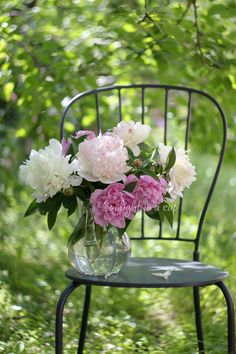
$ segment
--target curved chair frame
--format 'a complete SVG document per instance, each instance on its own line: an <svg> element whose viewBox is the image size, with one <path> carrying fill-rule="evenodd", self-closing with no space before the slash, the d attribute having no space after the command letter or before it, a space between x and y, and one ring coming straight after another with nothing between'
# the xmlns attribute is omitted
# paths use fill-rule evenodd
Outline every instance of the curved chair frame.
<svg viewBox="0 0 236 354"><path fill-rule="evenodd" d="M94 279L74 273L70 270L66 272L66 277L73 281L62 293L57 306L56 317L56 354L62 354L63 350L63 312L66 301L68 297L75 289L81 285L85 285L86 290L78 350L77 353L82 354L84 346L87 324L92 285L100 286L148 288L183 287L192 286L193 290L195 313L195 318L197 334L199 353L204 354L205 352L204 347L199 288L208 285L215 285L221 289L226 301L228 317L228 354L235 354L235 330L234 307L233 301L231 295L223 281L229 275L215 268L217 274L210 280L203 279L194 283L186 282L181 283L179 282L168 284L159 281L149 282L142 284L138 283L123 281L122 277L118 277L117 281L112 282L108 280L102 281L94 276ZM141 120L144 124L145 108L145 89L157 89L164 90L165 94L164 127L164 145L167 141L167 120L169 91L182 91L188 93L188 107L186 120L185 143L185 149L187 149L188 145L191 115L192 95L195 94L203 96L210 100L217 109L220 114L222 125L222 137L221 148L217 165L207 197L200 216L196 237L194 239L182 238L180 232L182 209L182 198L180 198L178 213L178 222L176 236L172 238L162 236L162 224L160 221L159 234L157 237L149 237L145 236L144 227L144 213L142 214L141 227L141 236L134 240L152 239L181 241L194 243L193 261L198 265L200 260L199 245L202 228L205 217L218 177L222 163L226 144L227 134L227 125L225 115L222 108L216 100L206 92L192 88L170 85L144 84L136 85L124 85L104 87L84 92L77 95L70 101L65 109L61 120L60 135L62 140L64 132L64 125L67 114L72 105L84 97L94 94L95 100L98 132L101 127L101 119L99 107L99 93L111 91L117 92L119 107L119 120L122 121L122 90L133 89L141 90ZM127 273L130 269L127 265ZM144 262L149 262L147 258Z"/></svg>

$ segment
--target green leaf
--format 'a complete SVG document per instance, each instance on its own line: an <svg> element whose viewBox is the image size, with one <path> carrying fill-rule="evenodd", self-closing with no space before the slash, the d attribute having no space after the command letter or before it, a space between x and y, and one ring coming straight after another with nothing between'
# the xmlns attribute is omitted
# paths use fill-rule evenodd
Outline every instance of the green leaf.
<svg viewBox="0 0 236 354"><path fill-rule="evenodd" d="M94 187L93 183L92 183L88 181L86 181L89 188L91 192L94 192L96 188Z"/></svg>
<svg viewBox="0 0 236 354"><path fill-rule="evenodd" d="M157 169L160 175L161 174L162 176L163 172L163 167L160 163L160 166L159 164Z"/></svg>
<svg viewBox="0 0 236 354"><path fill-rule="evenodd" d="M62 202L62 198L58 198L57 201L57 203L55 204L53 209L49 212L48 211L48 216L47 221L49 230L51 230L55 224L58 212L61 206Z"/></svg>
<svg viewBox="0 0 236 354"><path fill-rule="evenodd" d="M171 196L169 192L166 192L165 197L167 198L171 198Z"/></svg>
<svg viewBox="0 0 236 354"><path fill-rule="evenodd" d="M46 207L45 202L41 202L43 203L39 203L38 206L39 213L42 215L46 215L48 211L47 211Z"/></svg>
<svg viewBox="0 0 236 354"><path fill-rule="evenodd" d="M160 204L159 207L159 212L161 220L164 221L165 217L165 215L164 211L161 206Z"/></svg>
<svg viewBox="0 0 236 354"><path fill-rule="evenodd" d="M157 180L159 180L159 178L155 172L149 169L141 169L143 170L139 171L139 174L140 176L146 174L144 175L148 175L152 177Z"/></svg>
<svg viewBox="0 0 236 354"><path fill-rule="evenodd" d="M124 189L126 192L132 193L137 183L137 181L133 181L135 182L131 182L126 185Z"/></svg>
<svg viewBox="0 0 236 354"><path fill-rule="evenodd" d="M153 209L149 211L146 211L145 214L152 219L160 221L162 221L162 218L160 214L158 209L156 208Z"/></svg>
<svg viewBox="0 0 236 354"><path fill-rule="evenodd" d="M150 162L151 157L153 153L153 149L149 147L150 146L144 143L141 143L140 145L139 143L139 147L141 152L139 156L144 162L145 165L145 161L149 160L148 161Z"/></svg>
<svg viewBox="0 0 236 354"><path fill-rule="evenodd" d="M36 200L33 200L27 209L24 215L24 217L34 214L37 210L38 212L38 202L37 204Z"/></svg>
<svg viewBox="0 0 236 354"><path fill-rule="evenodd" d="M167 158L167 162L166 165L165 170L168 171L174 166L176 160L176 156L175 149L173 146L171 150L169 153Z"/></svg>
<svg viewBox="0 0 236 354"><path fill-rule="evenodd" d="M158 162L159 160L160 155L159 152L158 148L156 148L153 152L151 158L152 161Z"/></svg>
<svg viewBox="0 0 236 354"><path fill-rule="evenodd" d="M71 136L71 140L73 147L74 145L76 149L76 153L78 152L78 148L79 144L83 142L87 137L87 135L83 135L78 138L74 137L76 136Z"/></svg>
<svg viewBox="0 0 236 354"><path fill-rule="evenodd" d="M141 143L140 142L139 147L141 151L141 152L145 152L148 153L152 152L152 148L148 145L145 143Z"/></svg>
<svg viewBox="0 0 236 354"><path fill-rule="evenodd" d="M77 138L73 136L71 136L71 141L74 154L77 154L78 150L78 148L79 144L83 142L87 137L87 135L84 135L82 136L78 138Z"/></svg>
<svg viewBox="0 0 236 354"><path fill-rule="evenodd" d="M136 159L136 158L132 151L129 147L126 147L126 148L128 152L129 159L132 161Z"/></svg>
<svg viewBox="0 0 236 354"><path fill-rule="evenodd" d="M63 206L68 210L68 214L67 214L68 216L72 215L75 211L78 205L77 200L75 195L71 195L73 196L64 197L63 200Z"/></svg>
<svg viewBox="0 0 236 354"><path fill-rule="evenodd" d="M50 197L44 202L38 204L38 209L40 213L40 214L45 215L50 212L58 205L59 201L62 202L63 194L60 192L57 193L57 194L52 197Z"/></svg>
<svg viewBox="0 0 236 354"><path fill-rule="evenodd" d="M54 209L53 211L48 213L47 222L49 231L50 230L51 230L55 224L57 216L58 210Z"/></svg>
<svg viewBox="0 0 236 354"><path fill-rule="evenodd" d="M69 244L73 245L75 243L79 240L83 238L85 235L85 226L84 228L85 222L86 214L84 213L79 220L79 221L69 238L68 243Z"/></svg>
<svg viewBox="0 0 236 354"><path fill-rule="evenodd" d="M126 223L124 228L117 228L118 233L121 238L122 236L126 231L126 230L128 227L131 221L132 220L126 219Z"/></svg>
<svg viewBox="0 0 236 354"><path fill-rule="evenodd" d="M172 208L168 203L164 202L160 205L160 212L161 210L164 214L171 227L173 227L173 225L174 213Z"/></svg>
<svg viewBox="0 0 236 354"><path fill-rule="evenodd" d="M216 4L209 8L208 15L212 16L216 14L219 14L221 17L226 18L231 18L235 16L236 14L236 8L235 3L230 3L232 4Z"/></svg>
<svg viewBox="0 0 236 354"><path fill-rule="evenodd" d="M89 201L89 199L86 195L86 194L82 188L83 187L78 186L80 187L74 187L74 190L77 197L82 201L86 203L90 202Z"/></svg>
<svg viewBox="0 0 236 354"><path fill-rule="evenodd" d="M152 163L148 158L144 160L140 168L142 169L143 168L150 168L152 165Z"/></svg>

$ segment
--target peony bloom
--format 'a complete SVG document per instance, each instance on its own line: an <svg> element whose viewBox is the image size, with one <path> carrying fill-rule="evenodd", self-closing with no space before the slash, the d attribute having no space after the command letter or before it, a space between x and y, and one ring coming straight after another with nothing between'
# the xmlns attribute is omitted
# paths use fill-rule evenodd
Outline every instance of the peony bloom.
<svg viewBox="0 0 236 354"><path fill-rule="evenodd" d="M78 153L76 154L77 160L77 166L78 172L82 177L91 182L100 181L106 184L113 183L121 180L125 178L125 173L129 171L130 167L125 163L128 159L128 155L127 150L124 146L122 140L117 137L112 136L108 135L101 135L91 140L87 140L81 143L78 148Z"/></svg>
<svg viewBox="0 0 236 354"><path fill-rule="evenodd" d="M126 122L122 121L114 128L113 129L113 134L116 135L124 141L124 145L130 148L135 156L138 156L140 153L140 149L137 145L141 143L149 136L151 130L150 126L142 124L139 122L136 123L133 121Z"/></svg>
<svg viewBox="0 0 236 354"><path fill-rule="evenodd" d="M137 205L138 209L142 209L143 210L148 211L156 207L163 202L165 193L166 193L166 189L168 185L165 179L161 177L159 181L148 175L143 175L141 176L140 176L136 185L132 193L134 196L137 203ZM135 179L131 180L131 176L129 182L128 180L129 184L131 181L135 181Z"/></svg>
<svg viewBox="0 0 236 354"><path fill-rule="evenodd" d="M75 135L75 138L79 138L78 139L82 136L87 135L87 139L90 140L96 137L95 133L93 131L85 130L79 130L81 131L77 131ZM66 155L68 152L71 145L71 140L69 139L65 139L63 138L61 142L62 146L62 151L63 155Z"/></svg>
<svg viewBox="0 0 236 354"><path fill-rule="evenodd" d="M183 193L184 188L189 187L196 179L195 166L191 163L187 154L187 151L181 148L175 148L176 157L176 161L174 165L170 170L169 174L170 180L169 188L168 192L170 193L172 201L179 197L183 197ZM172 148L172 147L161 144L159 144L160 163L164 166L166 165L168 155Z"/></svg>
<svg viewBox="0 0 236 354"><path fill-rule="evenodd" d="M126 218L131 220L134 216L133 202L135 204L135 200L131 193L124 191L124 184L120 183L115 183L110 185L103 190L97 188L91 195L90 201L92 205L92 209L94 217L95 223L103 227L104 227L110 224L116 227L121 228L125 228L125 220Z"/></svg>
<svg viewBox="0 0 236 354"><path fill-rule="evenodd" d="M51 139L48 146L38 151L32 150L29 159L24 164L20 166L20 177L22 181L31 187L34 191L34 195L38 203L43 202L49 197L53 196L62 189L71 187L69 185L77 186L82 182L82 178L76 175L72 175L74 172L74 163L69 164L70 155L66 156L66 157L62 155L62 145L55 139Z"/></svg>

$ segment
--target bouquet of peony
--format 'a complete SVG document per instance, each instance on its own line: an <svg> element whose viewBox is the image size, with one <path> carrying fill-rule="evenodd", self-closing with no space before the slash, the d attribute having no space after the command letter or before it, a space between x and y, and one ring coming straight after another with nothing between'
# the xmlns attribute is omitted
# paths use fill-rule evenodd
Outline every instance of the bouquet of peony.
<svg viewBox="0 0 236 354"><path fill-rule="evenodd" d="M178 197L182 197L184 189L190 186L196 178L195 168L190 161L186 150L161 144L153 149L144 142L152 130L149 126L139 123L122 121L110 131L97 136L91 131L81 130L66 140L59 141L55 139L51 139L48 146L38 151L32 150L28 159L20 168L20 179L33 189L34 200L26 211L25 216L38 212L43 215L47 215L48 226L50 230L55 224L58 212L62 206L68 210L68 216L73 214L79 206L78 200L80 200L86 208L91 208L95 224L103 228L111 226L116 227L120 235L122 235L137 212L141 210L149 217L162 221L166 219L172 227L173 221L173 208L170 204Z"/></svg>

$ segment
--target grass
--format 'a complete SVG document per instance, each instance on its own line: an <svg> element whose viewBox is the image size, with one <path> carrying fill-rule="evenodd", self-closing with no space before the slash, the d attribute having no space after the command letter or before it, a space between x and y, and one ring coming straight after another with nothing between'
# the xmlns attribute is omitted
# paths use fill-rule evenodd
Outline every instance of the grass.
<svg viewBox="0 0 236 354"><path fill-rule="evenodd" d="M55 231L48 233L45 220L36 215L27 219L21 218L29 198L23 190L18 199L11 198L10 205L1 216L0 293L0 352L10 354L26 353L31 354L54 354L54 316L56 304L60 293L68 283L63 274L69 266L66 251L66 241L71 228L70 224L65 225L64 218L60 216ZM85 354L121 354L147 353L154 354L193 354L197 352L192 295L192 289L169 289L165 290L151 289L115 289L98 287L93 289ZM214 264L227 270L232 274L226 282L234 296L236 292L236 283L234 274L236 263L234 255L236 234L235 205L236 196L234 170L233 166L225 165L207 216L201 241L202 261ZM226 354L226 310L223 297L218 289L213 286L201 290L206 351L209 354ZM201 198L205 193L208 178L211 174L210 157L206 156L200 162L203 172L199 174L199 184L201 180L201 194L197 183L188 194L189 199L186 203L186 208L183 220L183 233L193 236ZM65 312L65 354L75 353L80 325L84 289L78 288L73 294L67 304ZM175 256L192 255L189 249L177 249L174 242L168 250L166 243L146 242L141 248L138 242L133 242L133 254L142 255L149 253L156 256ZM148 229L154 229L151 224Z"/></svg>

